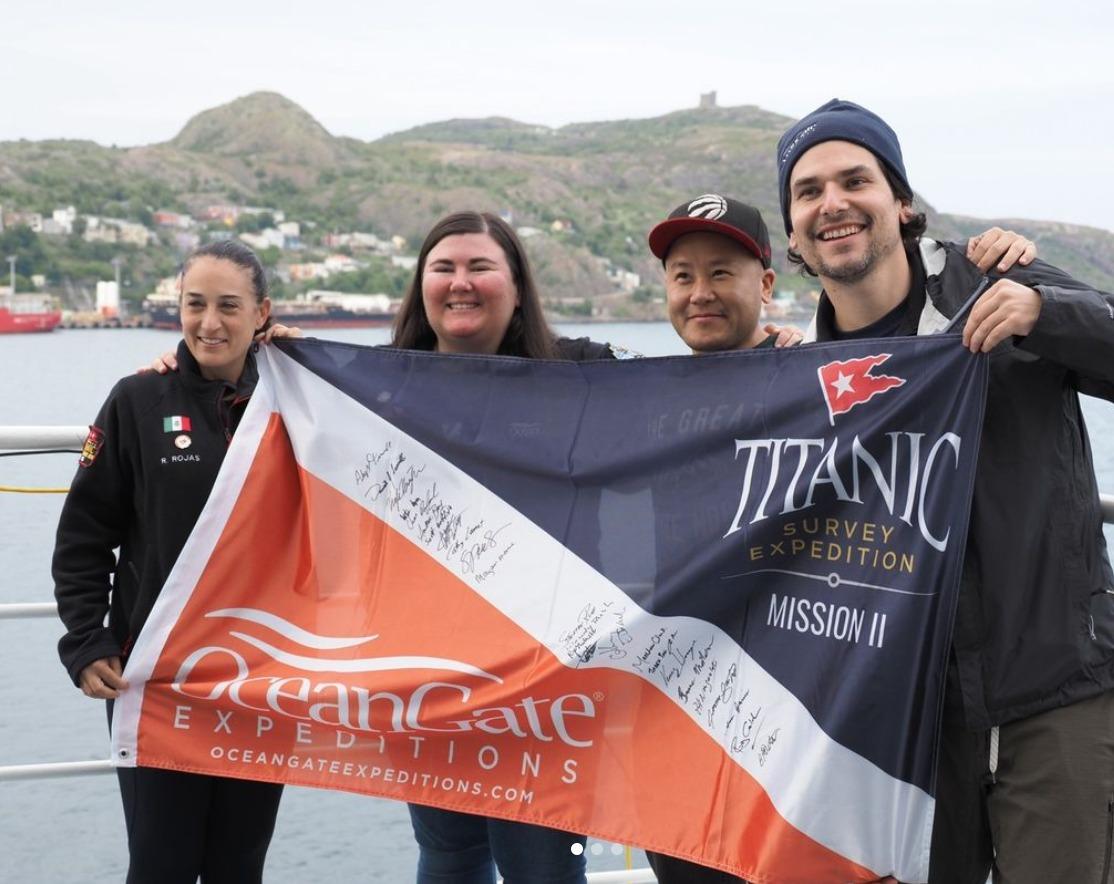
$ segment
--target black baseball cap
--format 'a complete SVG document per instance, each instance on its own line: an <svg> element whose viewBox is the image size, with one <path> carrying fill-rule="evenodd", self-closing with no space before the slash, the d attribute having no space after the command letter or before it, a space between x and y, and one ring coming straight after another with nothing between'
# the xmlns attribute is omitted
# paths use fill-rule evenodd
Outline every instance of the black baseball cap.
<svg viewBox="0 0 1114 884"><path fill-rule="evenodd" d="M651 252L664 262L671 246L677 238L689 233L701 231L718 233L735 240L759 259L765 268L771 267L771 248L767 228L759 210L732 198L710 193L702 195L679 206L662 222L656 225L649 233L648 240Z"/></svg>

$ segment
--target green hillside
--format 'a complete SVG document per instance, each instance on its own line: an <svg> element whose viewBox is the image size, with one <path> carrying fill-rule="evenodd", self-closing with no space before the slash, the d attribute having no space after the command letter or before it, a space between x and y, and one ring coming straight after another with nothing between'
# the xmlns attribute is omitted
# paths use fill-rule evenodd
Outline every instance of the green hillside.
<svg viewBox="0 0 1114 884"><path fill-rule="evenodd" d="M658 283L658 268L644 244L647 230L682 200L711 190L737 196L757 205L767 217L782 287L811 288L813 283L786 269L777 202L774 160L776 140L791 119L752 106L685 110L650 119L574 124L554 129L502 118L435 122L369 142L333 136L304 109L275 93L255 93L197 115L168 143L121 149L82 141L0 142L0 202L6 210L49 212L71 204L81 213L137 220L149 225L155 209L199 213L207 206L222 203L269 207L302 224L306 254L312 254L325 233L361 230L386 238L400 234L414 247L437 216L456 209L477 208L513 213L513 223L543 231L527 241L546 293L553 297L593 297L613 290L598 259L640 274L645 282ZM977 219L941 214L926 203L932 233L955 239L995 223L1021 231L1037 240L1042 256L1100 287L1114 288L1114 234L1093 228L1018 219ZM161 230L157 246L92 248L77 237L40 237L44 246L19 272L46 274L52 286L61 292L104 276L105 262L122 254L132 297L143 292L176 258L174 238Z"/></svg>

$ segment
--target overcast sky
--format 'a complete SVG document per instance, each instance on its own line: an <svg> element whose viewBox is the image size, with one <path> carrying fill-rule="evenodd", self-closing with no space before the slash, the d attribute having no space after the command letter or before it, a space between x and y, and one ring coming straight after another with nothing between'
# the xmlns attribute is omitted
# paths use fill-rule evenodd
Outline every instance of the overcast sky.
<svg viewBox="0 0 1114 884"><path fill-rule="evenodd" d="M858 101L879 113L898 130L912 186L942 211L989 217L1028 217L1114 228L1114 4L1074 0L903 4L880 0L668 3L588 0L376 3L327 0L293 5L253 0L168 4L119 0L109 3L5 1L0 8L0 140L66 137L122 146L167 141L195 113L256 90L276 90L300 104L333 133L368 140L412 126L453 117L503 116L556 127L570 122L654 116L695 105L700 92L718 90L720 105L753 105L797 117L835 96Z"/></svg>

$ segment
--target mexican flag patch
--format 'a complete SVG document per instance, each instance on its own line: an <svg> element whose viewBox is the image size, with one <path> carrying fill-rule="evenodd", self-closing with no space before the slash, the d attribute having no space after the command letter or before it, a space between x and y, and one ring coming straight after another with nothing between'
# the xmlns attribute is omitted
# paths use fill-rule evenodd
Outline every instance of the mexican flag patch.
<svg viewBox="0 0 1114 884"><path fill-rule="evenodd" d="M163 418L163 426L164 432L187 432L191 431L191 424L189 416L168 416Z"/></svg>

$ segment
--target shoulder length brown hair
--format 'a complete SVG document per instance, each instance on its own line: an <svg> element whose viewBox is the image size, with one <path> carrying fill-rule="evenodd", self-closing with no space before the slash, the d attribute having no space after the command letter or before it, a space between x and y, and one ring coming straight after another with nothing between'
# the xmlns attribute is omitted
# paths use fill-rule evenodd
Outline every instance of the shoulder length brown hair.
<svg viewBox="0 0 1114 884"><path fill-rule="evenodd" d="M399 348L429 350L436 349L437 339L426 313L422 296L422 288L425 265L430 251L444 238L454 235L478 233L487 234L501 247L510 268L519 300L498 349L497 354L533 358L559 358L555 334L544 318L541 302L522 243L509 225L499 217L487 212L466 211L448 215L437 222L428 233L420 249L414 276L395 319L392 331L392 345Z"/></svg>

